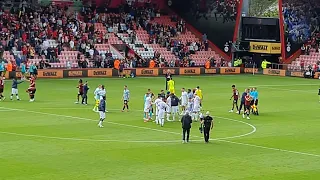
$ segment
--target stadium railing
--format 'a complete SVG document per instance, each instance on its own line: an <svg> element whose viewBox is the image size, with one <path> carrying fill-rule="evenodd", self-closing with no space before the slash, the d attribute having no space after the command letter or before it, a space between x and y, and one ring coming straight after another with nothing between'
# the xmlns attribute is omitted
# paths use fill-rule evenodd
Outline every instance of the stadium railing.
<svg viewBox="0 0 320 180"><path fill-rule="evenodd" d="M288 64L281 64L275 63L271 63L271 65L269 67L272 69L283 69L288 70Z"/></svg>

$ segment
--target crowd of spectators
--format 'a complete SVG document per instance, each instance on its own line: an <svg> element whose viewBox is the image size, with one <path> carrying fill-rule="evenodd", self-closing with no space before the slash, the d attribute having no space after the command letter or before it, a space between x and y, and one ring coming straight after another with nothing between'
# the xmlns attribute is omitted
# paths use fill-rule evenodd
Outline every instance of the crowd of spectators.
<svg viewBox="0 0 320 180"><path fill-rule="evenodd" d="M312 36L319 32L319 19L318 14L319 2L318 4L316 0L285 0L283 3L283 7L282 11L283 11L284 20L286 27L287 41L293 43L304 43L310 40Z"/></svg>
<svg viewBox="0 0 320 180"><path fill-rule="evenodd" d="M237 16L237 9L239 2L239 0L208 0L206 1L192 0L190 9L192 13L196 18L196 19L205 18L207 21L209 17L213 18L217 21L218 21L218 17L222 17L223 21L223 23L235 21Z"/></svg>
<svg viewBox="0 0 320 180"><path fill-rule="evenodd" d="M270 9L265 11L262 15L263 17L278 18L279 16L279 10L276 8L272 9Z"/></svg>
<svg viewBox="0 0 320 180"><path fill-rule="evenodd" d="M103 23L110 33L113 32L128 33L132 44L134 44L136 37L136 29L141 28L147 31L149 35L149 44L158 44L162 47L166 48L178 57L179 60L171 59L163 59L159 53L157 52L154 53L154 57L149 59L138 59L135 57L129 57L122 61L125 67L147 67L151 59L157 67L164 67L168 66L172 67L177 66L184 66L182 67L194 66L194 62L189 56L190 54L194 54L198 51L203 50L208 50L208 41L206 37L203 41L193 42L188 42L184 43L177 37L181 34L184 34L186 31L186 25L184 21L180 20L175 16L171 16L171 21L175 22L175 26L166 25L153 22L153 19L159 15L159 10L154 6L141 7L137 7L125 5L124 7L120 8L120 14L101 14L97 21ZM113 17L109 19L110 15Z"/></svg>
<svg viewBox="0 0 320 180"><path fill-rule="evenodd" d="M159 53L155 52L154 57L150 59L143 59L136 56L128 56L120 62L125 68L148 67L152 60L157 67L169 67L181 66L186 67L195 65L194 61L190 58L190 55L203 50L208 50L208 40L205 38L196 42L189 42L183 43L177 36L186 32L186 27L184 22L173 16L172 21L176 22L176 26L172 26L154 23L152 21L155 17L159 16L159 11L155 6L139 7L124 5L119 8L119 13L98 13L96 8L91 6L83 7L79 13L68 10L68 7L62 8L57 8L51 5L47 6L32 7L28 4L24 4L19 7L13 7L9 12L0 7L0 58L3 59L3 52L8 51L14 56L16 65L19 67L22 62L29 64L33 64L33 59L41 59L36 65L39 69L51 67L50 63L55 63L60 62L59 56L64 50L73 51L78 51L77 60L79 68L88 68L91 61L94 67L101 67L112 68L114 61L110 52L99 52L95 45L107 43L111 33L129 33L133 45L136 40L136 31L139 27L145 29L150 35L150 43L157 43L171 51L178 58L170 60L163 59ZM106 32L102 32L96 31L95 23L101 23L106 27ZM222 9L229 8L229 4L227 3L219 3ZM66 67L71 67L70 61L67 61Z"/></svg>
<svg viewBox="0 0 320 180"><path fill-rule="evenodd" d="M318 0L284 0L283 3L283 10L282 8L286 30L287 44L292 44L290 43L298 44L302 44L301 49L302 55L310 55L312 49L315 49L315 52L320 52L320 48L319 43L320 45L319 13L320 13L319 9L320 5ZM318 61L315 63L314 61L310 62L311 61L300 60L300 69L310 72L317 72L320 70L319 68L320 62Z"/></svg>

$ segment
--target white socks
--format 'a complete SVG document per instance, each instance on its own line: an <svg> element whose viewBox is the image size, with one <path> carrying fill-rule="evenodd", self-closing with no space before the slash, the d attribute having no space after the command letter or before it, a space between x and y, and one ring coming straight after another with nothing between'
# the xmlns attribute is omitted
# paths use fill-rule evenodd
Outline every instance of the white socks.
<svg viewBox="0 0 320 180"><path fill-rule="evenodd" d="M97 125L102 126L103 120L100 119L99 124Z"/></svg>
<svg viewBox="0 0 320 180"><path fill-rule="evenodd" d="M198 113L192 113L192 118L194 121L198 121L199 116Z"/></svg>
<svg viewBox="0 0 320 180"><path fill-rule="evenodd" d="M163 126L164 124L164 118L161 118L160 121L160 125Z"/></svg>
<svg viewBox="0 0 320 180"><path fill-rule="evenodd" d="M20 99L18 95L16 95L16 99L19 100ZM13 100L13 96L11 94L10 99Z"/></svg>

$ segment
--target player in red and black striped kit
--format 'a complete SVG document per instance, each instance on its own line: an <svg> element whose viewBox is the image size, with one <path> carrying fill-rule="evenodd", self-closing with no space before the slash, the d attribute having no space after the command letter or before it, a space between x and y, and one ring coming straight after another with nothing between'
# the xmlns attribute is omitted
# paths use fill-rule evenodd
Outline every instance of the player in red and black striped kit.
<svg viewBox="0 0 320 180"><path fill-rule="evenodd" d="M84 87L82 79L80 79L79 82L78 86L75 88L78 88L77 101L74 103L79 104L79 100L81 96L82 97L84 92L84 88L82 87Z"/></svg>
<svg viewBox="0 0 320 180"><path fill-rule="evenodd" d="M34 76L35 75L31 75L30 80L29 78L30 83L29 87L26 91L28 94L29 92L30 102L34 102L35 98L34 100L35 96L36 90L36 84L35 80L36 80Z"/></svg>
<svg viewBox="0 0 320 180"><path fill-rule="evenodd" d="M233 97L232 109L228 112L234 112L234 108L236 105L237 112L235 113L239 113L238 101L239 97L239 92L236 88L235 85L232 85L232 93L233 93L230 99L230 101Z"/></svg>
<svg viewBox="0 0 320 180"><path fill-rule="evenodd" d="M4 79L1 75L0 77L0 101L5 99L4 95L3 97L4 85Z"/></svg>
<svg viewBox="0 0 320 180"><path fill-rule="evenodd" d="M245 101L244 106L245 104L245 110L243 114L243 118L245 118L245 115L249 121L250 117L249 118L250 113L250 110L252 98L248 92L247 95L245 97Z"/></svg>

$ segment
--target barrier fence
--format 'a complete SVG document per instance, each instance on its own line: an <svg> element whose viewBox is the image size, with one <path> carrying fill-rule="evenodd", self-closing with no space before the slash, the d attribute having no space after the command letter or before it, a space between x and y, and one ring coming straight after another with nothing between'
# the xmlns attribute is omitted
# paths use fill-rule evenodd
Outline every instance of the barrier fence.
<svg viewBox="0 0 320 180"><path fill-rule="evenodd" d="M146 68L124 69L122 74L129 75L133 74L136 76L163 76L169 72L174 75L207 75L222 74L224 75L231 74L251 73L260 74L275 76L285 76L300 77L304 77L304 73L299 71L291 71L279 69L263 69L262 71L256 68L251 68L229 67L215 68L207 69L199 67L191 67L187 68ZM44 69L38 70L38 78L67 78L90 77L115 77L119 76L118 70L109 68L103 68L99 69ZM15 77L20 78L22 74L18 71L6 73L6 79ZM320 72L316 72L314 78L319 79Z"/></svg>

